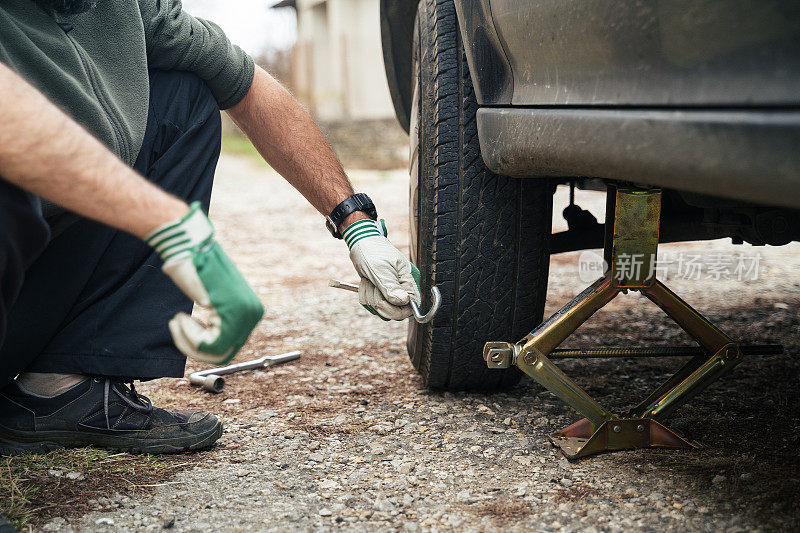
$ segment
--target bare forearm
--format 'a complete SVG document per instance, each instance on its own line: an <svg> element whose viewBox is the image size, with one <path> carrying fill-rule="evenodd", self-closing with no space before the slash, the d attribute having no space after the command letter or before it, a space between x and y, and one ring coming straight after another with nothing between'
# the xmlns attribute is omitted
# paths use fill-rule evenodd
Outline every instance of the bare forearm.
<svg viewBox="0 0 800 533"><path fill-rule="evenodd" d="M185 203L151 184L128 167L96 139L7 67L0 63L0 93L4 95L0 102L0 176L13 184L81 215L144 238L155 228L184 215L188 209Z"/></svg>
<svg viewBox="0 0 800 533"><path fill-rule="evenodd" d="M253 83L248 93L242 101L228 111L231 117L253 143L264 159L288 181L323 215L327 215L341 202L354 193L353 189L341 165L324 136L305 109L273 78L263 69L256 67ZM364 216L359 213L354 213L342 226Z"/></svg>

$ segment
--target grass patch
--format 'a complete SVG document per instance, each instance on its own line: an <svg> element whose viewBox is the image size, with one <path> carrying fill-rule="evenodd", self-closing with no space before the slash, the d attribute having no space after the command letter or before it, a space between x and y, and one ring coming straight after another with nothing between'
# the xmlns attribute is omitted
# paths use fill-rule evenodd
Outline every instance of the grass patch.
<svg viewBox="0 0 800 533"><path fill-rule="evenodd" d="M268 166L256 149L247 137L237 134L231 133L222 136L221 149L224 154L242 156L249 158L253 162L264 166Z"/></svg>
<svg viewBox="0 0 800 533"><path fill-rule="evenodd" d="M45 454L33 454L8 457L0 457L0 512L20 530L30 530L32 526L41 525L54 516L68 517L81 515L92 510L104 509L104 505L98 498L109 498L118 492L123 494L156 487L177 472L195 464L198 460L197 454L159 456L147 455L134 455L89 448L79 448L67 450L59 450Z"/></svg>

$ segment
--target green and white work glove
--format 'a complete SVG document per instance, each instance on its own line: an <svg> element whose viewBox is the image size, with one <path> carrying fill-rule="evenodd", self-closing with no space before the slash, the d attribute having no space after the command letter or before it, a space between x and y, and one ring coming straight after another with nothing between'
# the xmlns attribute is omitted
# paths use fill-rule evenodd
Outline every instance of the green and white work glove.
<svg viewBox="0 0 800 533"><path fill-rule="evenodd" d="M214 239L214 228L198 202L193 202L190 207L189 213L179 220L164 225L158 228L147 237L146 242L155 249L164 262L162 269L187 296L200 306L211 311L208 325L202 324L185 313L177 313L169 323L169 330L178 349L187 356L198 361L215 364L224 364L233 359L263 315L263 305L231 260Z"/></svg>
<svg viewBox="0 0 800 533"><path fill-rule="evenodd" d="M350 257L361 279L359 286L359 301L367 310L385 320L402 320L413 314L409 303L412 299L419 305L421 301L419 286L419 271L387 238L386 222L380 221L360 220L347 227L343 233L343 237L350 250Z"/></svg>

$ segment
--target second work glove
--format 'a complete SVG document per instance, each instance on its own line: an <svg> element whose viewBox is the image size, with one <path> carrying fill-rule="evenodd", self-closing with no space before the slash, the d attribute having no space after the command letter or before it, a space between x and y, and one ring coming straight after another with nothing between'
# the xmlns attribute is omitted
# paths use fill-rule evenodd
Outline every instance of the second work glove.
<svg viewBox="0 0 800 533"><path fill-rule="evenodd" d="M187 356L198 361L222 365L233 359L263 315L263 305L231 260L214 239L214 231L211 223L197 201L190 205L190 211L181 219L158 228L147 237L146 242L155 249L164 262L162 269L186 295L197 304L210 312L208 324L204 325L185 313L177 313L169 323L170 332L178 349Z"/></svg>
<svg viewBox="0 0 800 533"><path fill-rule="evenodd" d="M419 271L387 238L387 233L384 221L360 220L347 227L342 235L350 250L350 257L361 279L359 286L359 302L369 311L385 320L403 320L412 314L410 300L421 303L419 284Z"/></svg>

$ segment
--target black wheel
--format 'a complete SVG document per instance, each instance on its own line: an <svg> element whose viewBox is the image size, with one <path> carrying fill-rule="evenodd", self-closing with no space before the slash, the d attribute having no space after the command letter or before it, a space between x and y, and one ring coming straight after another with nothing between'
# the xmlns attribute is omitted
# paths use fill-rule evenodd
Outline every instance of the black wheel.
<svg viewBox="0 0 800 533"><path fill-rule="evenodd" d="M435 283L442 292L442 307L433 322L421 326L411 319L407 344L410 357L429 387L452 390L501 389L515 385L522 374L516 369L489 370L481 356L484 343L490 340L517 341L541 322L546 293L549 258L548 248L552 211L552 186L540 179L518 180L492 174L481 159L476 122L477 105L458 28L453 0L422 0L418 7L413 50L413 93L410 134L410 182L411 256L421 270L424 308L429 305L430 286Z"/></svg>

